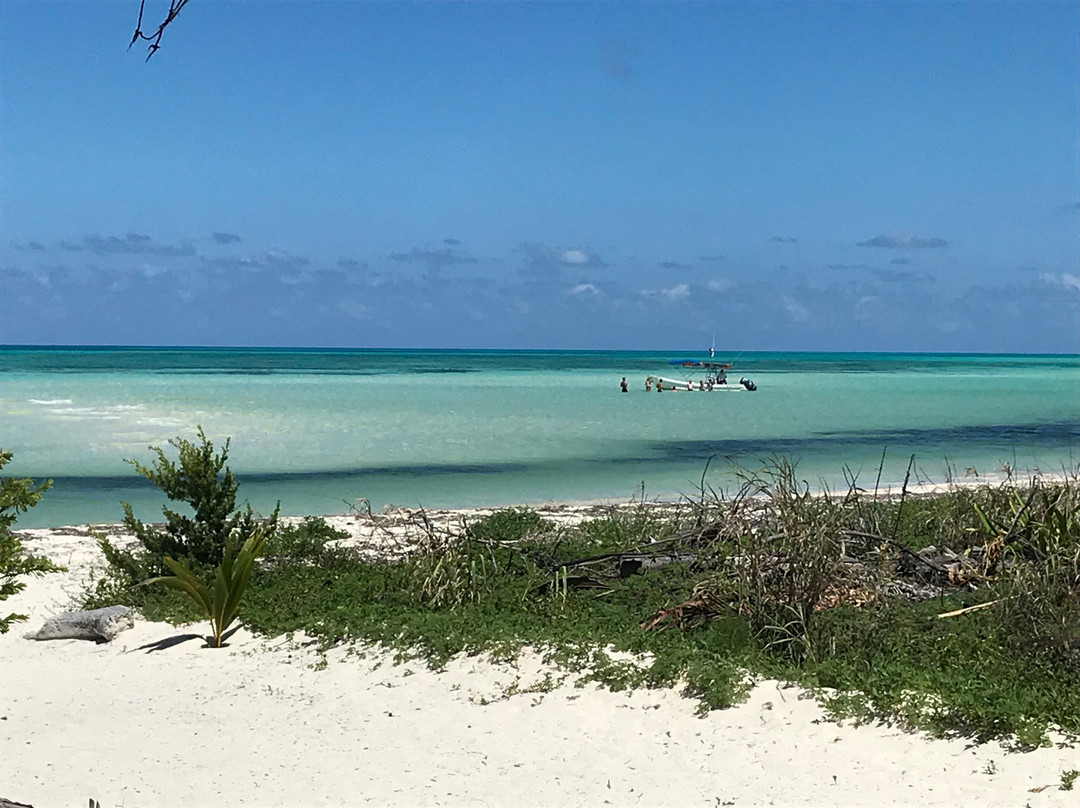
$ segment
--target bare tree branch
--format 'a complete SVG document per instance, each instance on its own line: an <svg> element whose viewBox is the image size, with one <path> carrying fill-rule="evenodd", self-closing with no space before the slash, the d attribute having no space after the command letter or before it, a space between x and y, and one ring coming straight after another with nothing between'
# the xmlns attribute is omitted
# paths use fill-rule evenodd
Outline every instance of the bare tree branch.
<svg viewBox="0 0 1080 808"><path fill-rule="evenodd" d="M142 28L146 0L140 0L140 8L136 27L129 48L141 39L149 42L147 60L159 49L161 40L166 27L174 21L181 11L190 0L170 0L169 13L152 34L145 34Z"/></svg>

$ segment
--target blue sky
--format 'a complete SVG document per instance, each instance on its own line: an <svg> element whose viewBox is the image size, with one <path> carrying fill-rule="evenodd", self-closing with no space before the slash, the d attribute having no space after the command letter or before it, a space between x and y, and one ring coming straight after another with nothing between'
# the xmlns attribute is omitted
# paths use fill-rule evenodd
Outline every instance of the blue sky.
<svg viewBox="0 0 1080 808"><path fill-rule="evenodd" d="M3 0L0 4L0 343L645 349L719 347L744 350L1079 351L1080 323L1080 2L619 3L194 2L181 13L148 63L141 48L126 49L139 7L136 0L57 2ZM148 0L147 18L157 21L167 4Z"/></svg>

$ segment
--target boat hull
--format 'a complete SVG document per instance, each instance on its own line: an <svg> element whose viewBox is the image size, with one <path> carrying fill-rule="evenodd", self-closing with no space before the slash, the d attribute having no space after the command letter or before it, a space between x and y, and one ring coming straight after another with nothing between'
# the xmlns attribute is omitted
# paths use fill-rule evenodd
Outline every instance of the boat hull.
<svg viewBox="0 0 1080 808"><path fill-rule="evenodd" d="M659 385L660 391L687 392L747 392L752 391L740 382L728 381L724 383L715 383L711 385L694 381L680 380L654 376L649 376L646 380L646 386L655 391Z"/></svg>

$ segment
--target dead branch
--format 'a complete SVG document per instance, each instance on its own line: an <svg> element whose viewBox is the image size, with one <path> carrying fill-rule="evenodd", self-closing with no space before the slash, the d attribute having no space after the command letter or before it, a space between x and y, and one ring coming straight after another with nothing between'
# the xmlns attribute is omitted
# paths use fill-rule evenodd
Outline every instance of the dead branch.
<svg viewBox="0 0 1080 808"><path fill-rule="evenodd" d="M992 606L999 602L1000 598L990 601L948 612L938 614L937 618L949 618L984 609Z"/></svg>
<svg viewBox="0 0 1080 808"><path fill-rule="evenodd" d="M149 42L146 60L148 61L160 47L160 43L165 30L176 18L190 0L170 0L169 10L165 18L158 26L155 31L149 34L144 33L142 29L146 0L140 0L140 7L136 27L128 49L141 39Z"/></svg>

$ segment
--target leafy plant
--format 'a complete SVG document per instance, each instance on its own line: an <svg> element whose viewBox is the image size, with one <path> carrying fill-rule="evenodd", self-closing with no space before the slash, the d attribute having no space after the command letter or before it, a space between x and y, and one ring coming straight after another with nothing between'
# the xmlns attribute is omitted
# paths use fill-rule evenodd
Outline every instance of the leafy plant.
<svg viewBox="0 0 1080 808"><path fill-rule="evenodd" d="M143 547L153 556L163 558L167 555L188 560L196 564L216 564L221 559L226 540L235 533L243 535L251 533L258 520L249 504L239 511L235 506L239 483L226 465L231 442L229 438L217 454L214 445L199 426L196 443L178 437L168 441L178 452L178 464L171 461L160 447L150 447L156 456L151 468L133 460L127 460L140 474L160 488L171 501L188 503L192 511L191 517L163 506L166 523L163 529L147 525L135 517L129 503L121 503L124 513L124 527L136 535ZM276 508L270 522L275 523L278 512Z"/></svg>
<svg viewBox="0 0 1080 808"><path fill-rule="evenodd" d="M262 555L264 562L276 565L297 564L310 564L325 568L332 568L351 558L355 553L337 543L349 535L345 532L334 528L322 518L308 517L299 523L279 525L277 530L269 533Z"/></svg>
<svg viewBox="0 0 1080 808"><path fill-rule="evenodd" d="M1072 790L1076 781L1080 775L1080 770L1068 770L1061 773L1061 790L1068 791Z"/></svg>
<svg viewBox="0 0 1080 808"><path fill-rule="evenodd" d="M240 601L247 587L255 561L262 550L266 540L266 528L260 528L248 536L235 560L232 538L227 539L222 559L215 572L212 590L184 564L170 557L165 557L164 562L175 575L154 578L142 583L147 584L159 583L186 594L206 616L211 624L212 636L207 638L208 644L214 647L221 647L224 635L238 615Z"/></svg>
<svg viewBox="0 0 1080 808"><path fill-rule="evenodd" d="M182 562L197 575L211 574L222 561L225 548L229 541L243 542L263 526L268 534L277 529L278 507L265 522L256 515L250 505L238 510L235 499L240 485L227 465L230 440L218 452L200 426L195 443L178 437L168 442L177 452L177 462L172 461L160 447L150 447L156 456L150 468L134 460L128 460L138 472L159 487L171 502L186 503L190 516L163 505L164 525L149 525L136 518L129 503L121 503L124 512L123 527L138 539L140 547L130 550L117 547L100 535L97 540L108 565L107 574L97 583L96 592L89 597L88 606L119 602L143 607L148 599L145 591L135 588L137 584L170 571L166 557Z"/></svg>
<svg viewBox="0 0 1080 808"><path fill-rule="evenodd" d="M549 529L551 524L530 508L506 508L494 512L469 525L467 532L469 537L482 541L518 541Z"/></svg>
<svg viewBox="0 0 1080 808"><path fill-rule="evenodd" d="M0 478L0 602L25 589L25 582L17 580L20 576L36 575L63 570L46 558L27 554L18 538L10 531L18 514L32 507L40 500L42 493L50 487L51 480L36 486L33 480L24 478ZM0 633L7 633L12 623L25 620L26 616L18 613L0 617ZM13 458L11 453L0 450L0 470Z"/></svg>

